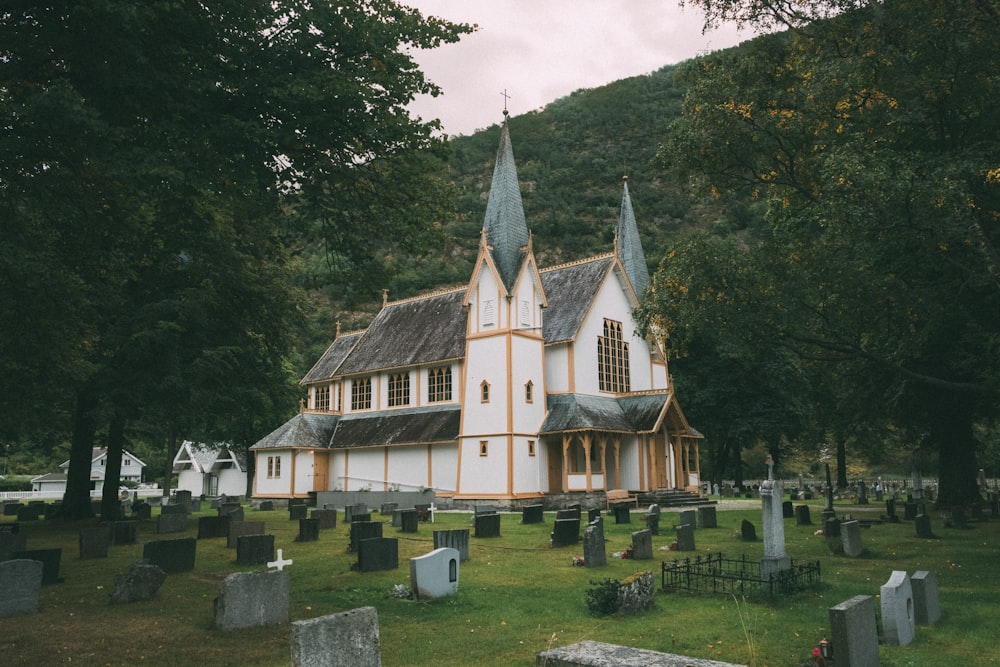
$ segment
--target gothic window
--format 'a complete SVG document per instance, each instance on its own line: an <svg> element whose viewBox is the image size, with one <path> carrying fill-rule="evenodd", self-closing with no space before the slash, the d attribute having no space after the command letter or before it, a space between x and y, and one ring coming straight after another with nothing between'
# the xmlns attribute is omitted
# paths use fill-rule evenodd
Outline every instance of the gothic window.
<svg viewBox="0 0 1000 667"><path fill-rule="evenodd" d="M391 407L408 405L410 402L410 386L409 373L404 372L396 374L390 374L388 385L388 405Z"/></svg>
<svg viewBox="0 0 1000 667"><path fill-rule="evenodd" d="M608 392L621 393L630 391L629 360L628 343L623 339L621 322L605 319L604 324L603 335L598 337L598 368L599 390Z"/></svg>
<svg viewBox="0 0 1000 667"><path fill-rule="evenodd" d="M328 411L330 408L330 396L331 390L329 385L317 387L315 389L314 409L321 411Z"/></svg>
<svg viewBox="0 0 1000 667"><path fill-rule="evenodd" d="M488 456L488 441L480 441L479 446L480 444L480 456Z"/></svg>
<svg viewBox="0 0 1000 667"><path fill-rule="evenodd" d="M429 369L428 376L428 403L447 401L452 400L452 375L450 366Z"/></svg>
<svg viewBox="0 0 1000 667"><path fill-rule="evenodd" d="M533 403L533 382L529 380L525 385L525 403Z"/></svg>
<svg viewBox="0 0 1000 667"><path fill-rule="evenodd" d="M484 380L481 384L481 403L490 403L490 387L489 383Z"/></svg>
<svg viewBox="0 0 1000 667"><path fill-rule="evenodd" d="M352 381L351 406L351 410L364 410L371 409L371 380L368 376L364 378L358 378Z"/></svg>

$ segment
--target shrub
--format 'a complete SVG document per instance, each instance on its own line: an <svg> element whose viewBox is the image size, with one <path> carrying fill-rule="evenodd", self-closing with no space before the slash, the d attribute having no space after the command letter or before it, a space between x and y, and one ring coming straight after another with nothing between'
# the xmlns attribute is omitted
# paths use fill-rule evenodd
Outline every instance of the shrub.
<svg viewBox="0 0 1000 667"><path fill-rule="evenodd" d="M603 581L591 581L591 587L586 593L586 601L588 612L593 616L607 616L618 612L620 605L620 590L621 584L616 580L610 578Z"/></svg>

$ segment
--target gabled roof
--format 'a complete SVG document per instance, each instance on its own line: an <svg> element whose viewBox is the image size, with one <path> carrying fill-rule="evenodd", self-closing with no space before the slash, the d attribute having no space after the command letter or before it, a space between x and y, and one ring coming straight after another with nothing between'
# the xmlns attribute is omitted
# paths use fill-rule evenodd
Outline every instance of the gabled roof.
<svg viewBox="0 0 1000 667"><path fill-rule="evenodd" d="M91 465L103 458L107 455L107 448L103 447L93 447L92 452ZM143 467L147 465L139 459L135 455L128 451L123 449L122 453L123 457L127 455L136 462L138 466ZM64 469L68 469L71 460L66 460L58 466Z"/></svg>
<svg viewBox="0 0 1000 667"><path fill-rule="evenodd" d="M67 479L66 475L61 473L47 473L32 478L30 481L33 483L66 483Z"/></svg>
<svg viewBox="0 0 1000 667"><path fill-rule="evenodd" d="M623 194L619 220L616 232L616 247L617 253L627 276L637 297L641 299L650 282L650 278L629 194L627 180L623 187Z"/></svg>
<svg viewBox="0 0 1000 667"><path fill-rule="evenodd" d="M321 357L301 380L302 384L329 379L335 375L336 370L353 348L364 332L354 332L350 334L338 336L330 345Z"/></svg>
<svg viewBox="0 0 1000 667"><path fill-rule="evenodd" d="M462 304L465 289L458 289L385 305L336 370L335 375L346 375L407 366L464 357L467 313Z"/></svg>
<svg viewBox="0 0 1000 667"><path fill-rule="evenodd" d="M488 199L483 228L486 234L487 243L492 247L493 258L506 289L510 292L524 257L523 247L529 243L529 238L509 132L506 119L501 128L501 137Z"/></svg>
<svg viewBox="0 0 1000 667"><path fill-rule="evenodd" d="M191 462L193 470L202 473L211 472L214 466L221 461L232 461L239 470L246 470L245 461L227 445L223 444L212 446L185 440L173 461L174 466L183 463Z"/></svg>
<svg viewBox="0 0 1000 667"><path fill-rule="evenodd" d="M332 414L300 413L253 445L250 450L301 448L311 449L328 447L334 430L340 417Z"/></svg>
<svg viewBox="0 0 1000 667"><path fill-rule="evenodd" d="M548 306L544 313L543 332L545 344L549 344L573 340L576 336L614 262L614 256L609 254L541 271L542 285L548 300Z"/></svg>
<svg viewBox="0 0 1000 667"><path fill-rule="evenodd" d="M645 394L617 397L598 396L579 394L554 394L547 397L547 414L539 433L543 434L570 431L595 430L626 433L633 432L647 433L655 431L658 427L661 415L670 397L665 393L645 393Z"/></svg>
<svg viewBox="0 0 1000 667"><path fill-rule="evenodd" d="M430 408L398 409L366 413L354 413L343 416L337 425L331 443L331 448L338 449L378 446L420 444L458 441L462 408L454 403Z"/></svg>

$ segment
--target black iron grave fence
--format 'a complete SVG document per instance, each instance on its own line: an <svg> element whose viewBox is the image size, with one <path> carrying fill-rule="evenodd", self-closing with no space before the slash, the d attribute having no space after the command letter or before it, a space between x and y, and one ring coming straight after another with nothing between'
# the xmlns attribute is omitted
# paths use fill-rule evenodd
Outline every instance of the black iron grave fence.
<svg viewBox="0 0 1000 667"><path fill-rule="evenodd" d="M730 595L746 595L754 593L783 594L798 591L819 584L821 572L819 561L799 563L791 561L791 568L773 573L766 577L762 575L760 562L748 560L745 555L739 559L726 559L721 552L693 558L676 559L671 563L663 562L661 568L661 587L664 592L720 593Z"/></svg>

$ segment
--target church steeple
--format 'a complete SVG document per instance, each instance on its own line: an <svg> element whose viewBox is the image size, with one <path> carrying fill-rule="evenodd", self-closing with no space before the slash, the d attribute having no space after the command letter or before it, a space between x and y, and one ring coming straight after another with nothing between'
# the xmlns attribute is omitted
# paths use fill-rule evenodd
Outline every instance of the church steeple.
<svg viewBox="0 0 1000 667"><path fill-rule="evenodd" d="M483 228L487 242L492 248L493 259L507 290L511 288L516 279L523 255L522 248L528 244L529 238L505 112L505 116L486 211Z"/></svg>
<svg viewBox="0 0 1000 667"><path fill-rule="evenodd" d="M641 299L650 282L650 278L636 223L628 188L627 176L623 185L623 194L620 215L616 232L616 252L635 291L637 296Z"/></svg>

